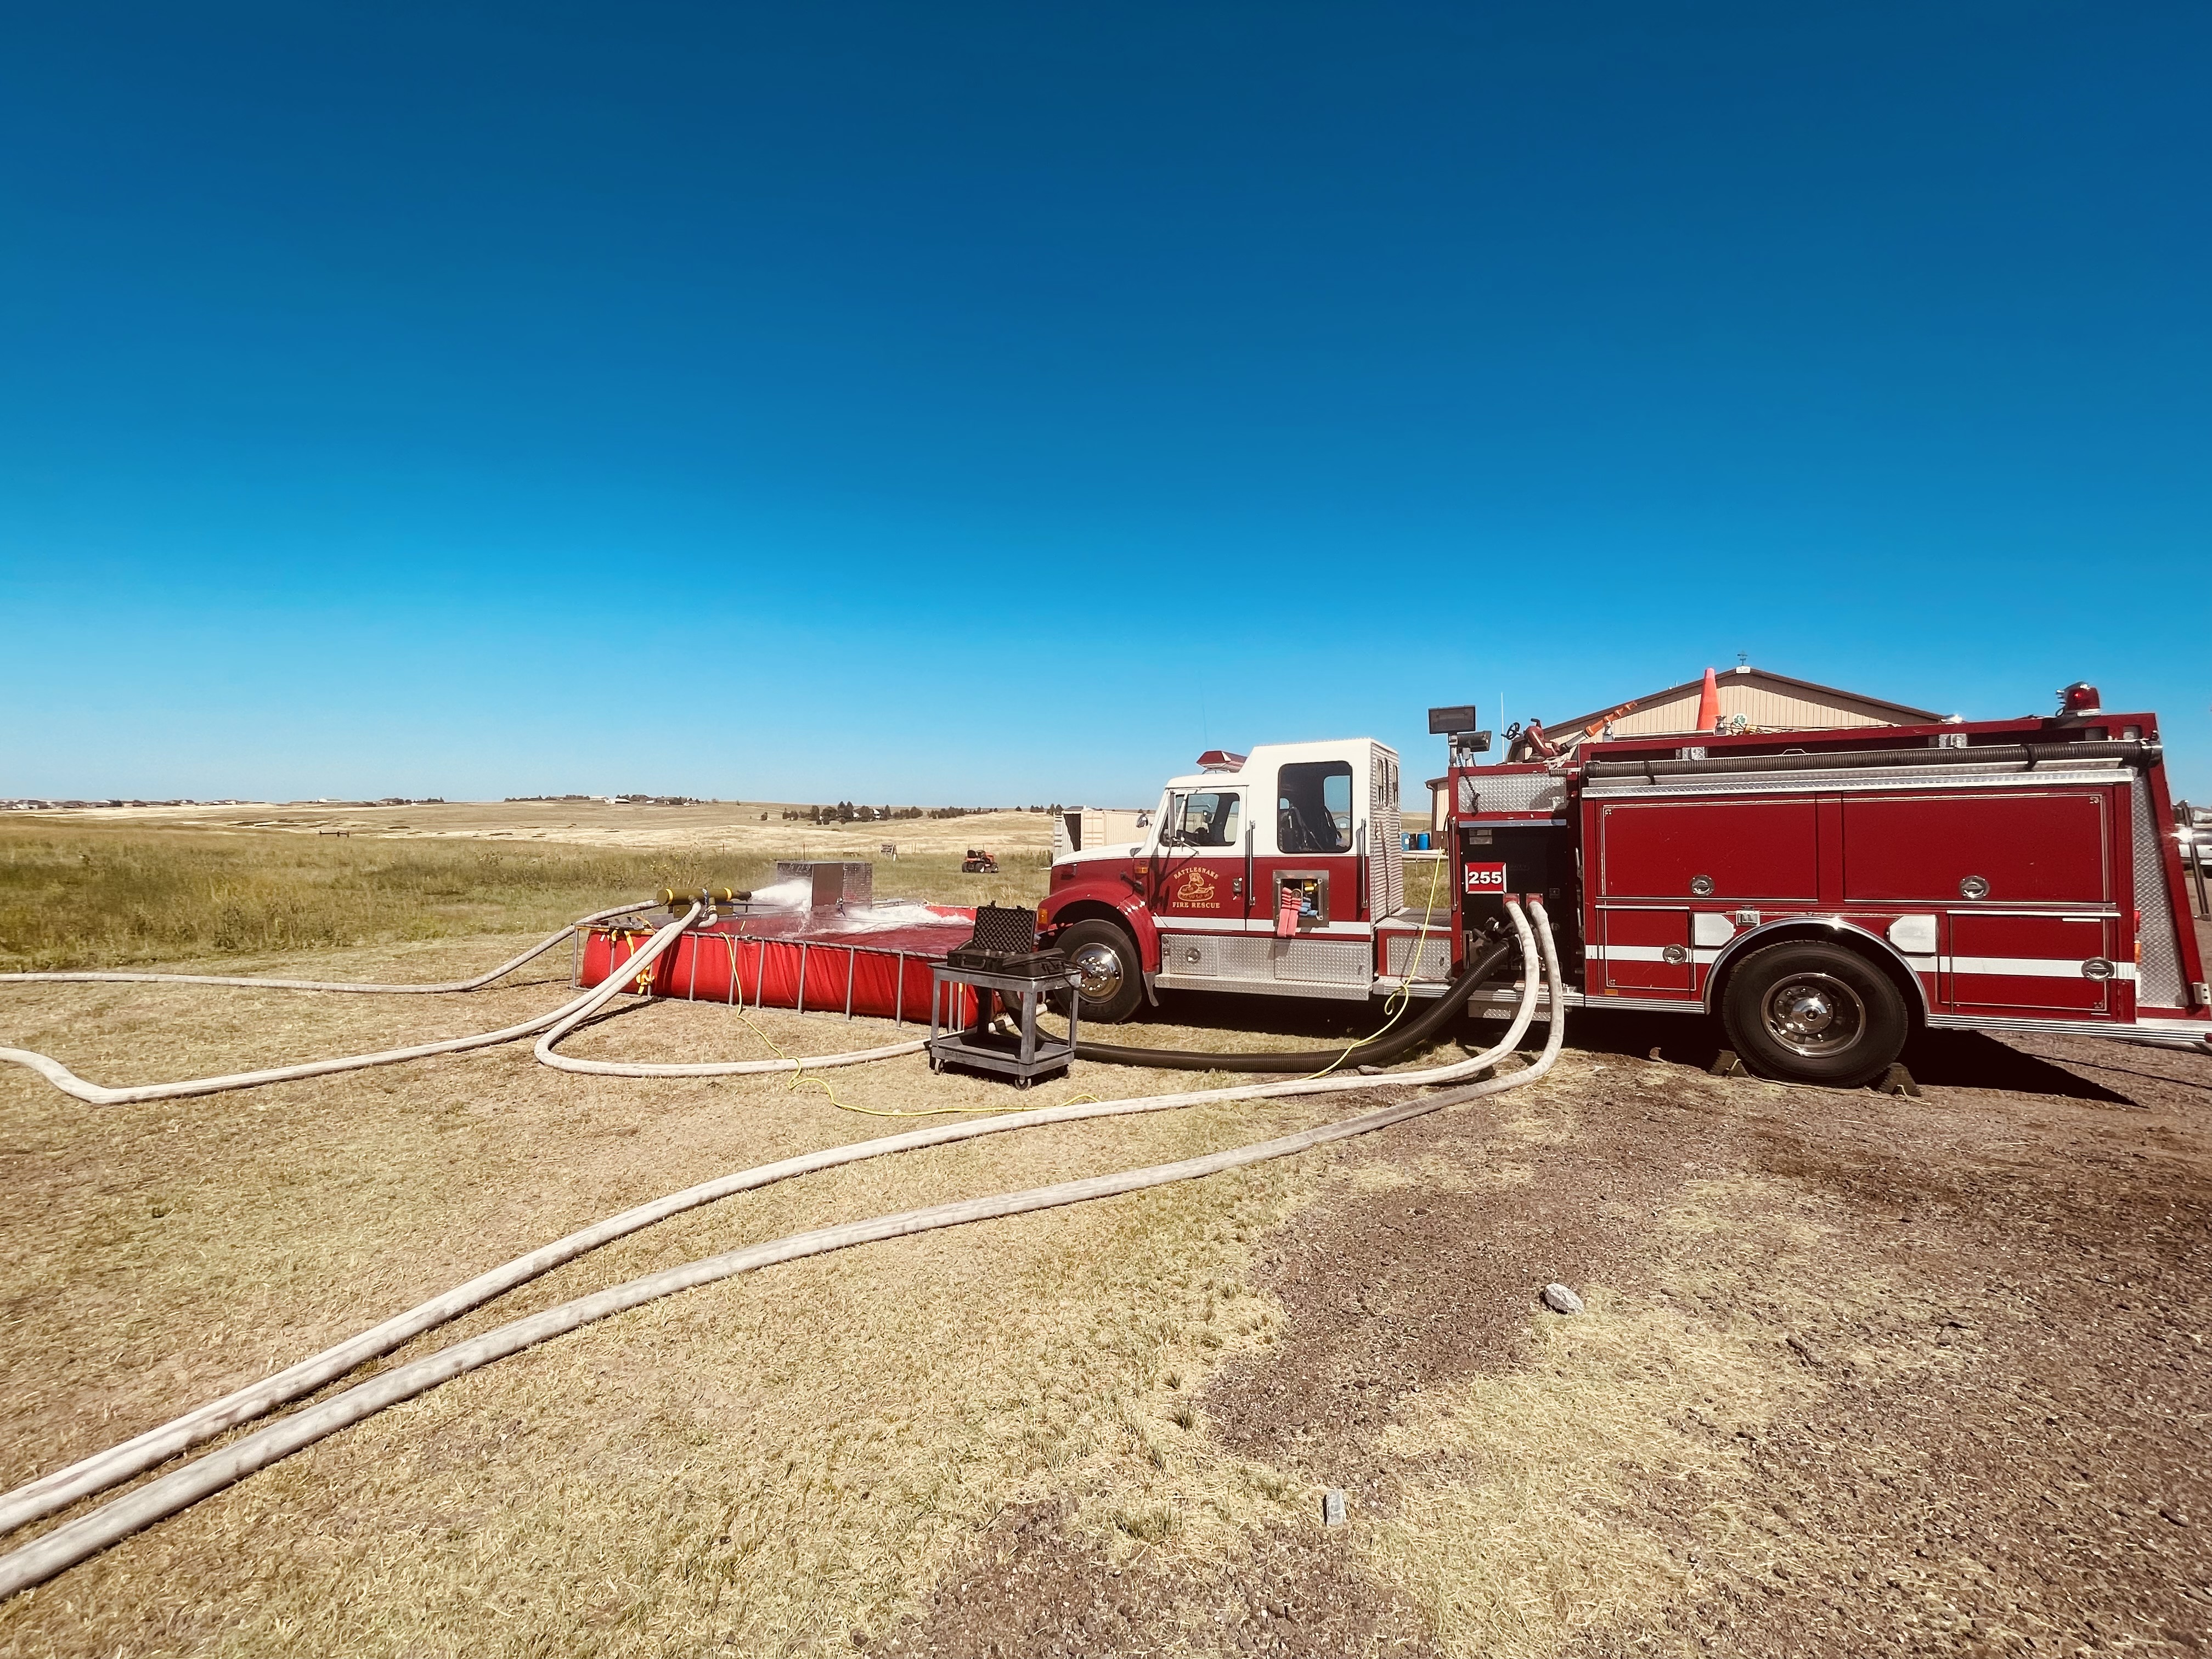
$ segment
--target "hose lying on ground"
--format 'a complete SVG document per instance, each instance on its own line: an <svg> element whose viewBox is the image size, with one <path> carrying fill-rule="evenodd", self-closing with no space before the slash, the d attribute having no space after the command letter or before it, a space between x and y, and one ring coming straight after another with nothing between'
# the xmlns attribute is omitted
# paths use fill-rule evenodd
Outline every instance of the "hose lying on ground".
<svg viewBox="0 0 2212 1659"><path fill-rule="evenodd" d="M103 971L0 972L0 982L146 983L179 983L361 994L440 994L477 991L558 945L578 929L650 908L647 903L619 906L579 918L504 963L471 979L434 984L400 984L370 982L332 982L249 976L222 976L143 972Z"/></svg>
<svg viewBox="0 0 2212 1659"><path fill-rule="evenodd" d="M927 1039L908 1040L863 1050L820 1056L738 1061L647 1063L576 1059L558 1054L555 1049L592 1011L580 1009L565 1016L540 1036L533 1050L534 1058L550 1067L574 1073L633 1078L702 1078L811 1070L862 1064L919 1052L927 1047Z"/></svg>
<svg viewBox="0 0 2212 1659"><path fill-rule="evenodd" d="M126 1104L223 1092L492 1047L543 1031L533 1054L542 1064L573 1073L640 1078L702 1078L817 1070L870 1063L920 1051L927 1043L919 1039L826 1055L717 1062L653 1063L574 1059L557 1054L556 1046L600 1007L663 951L672 934L665 927L650 946L628 959L623 973L545 1016L497 1030L374 1053L172 1083L114 1088L93 1084L50 1056L0 1046L0 1060L25 1066L76 1098L97 1105ZM1109 1064L1176 1070L1298 1073L1387 1064L1426 1042L1455 1015L1472 993L1510 951L1503 940L1477 957L1429 1008L1402 1030L1336 1050L1239 1052L1157 1049L1079 1041L1077 1056ZM476 991L556 945L576 928L646 908L629 904L582 917L530 950L476 978L425 986L143 973L70 972L0 974L0 982L171 982L335 993L424 994ZM695 903L675 933L687 929L701 908Z"/></svg>
<svg viewBox="0 0 2212 1659"><path fill-rule="evenodd" d="M502 1044L557 1027L550 1039L556 1042L630 986L696 920L703 906L694 903L684 917L665 926L602 983L545 1014L500 1030L363 1054L316 1060L247 1073L113 1089L86 1080L58 1060L34 1051L0 1047L0 1060L26 1066L75 1098L96 1105L126 1104L210 1094L374 1067ZM613 1062L569 1060L541 1045L537 1058L561 1070L627 1076L702 1076L821 1069L865 1063L917 1051L925 1044L916 1040L862 1051L696 1066L629 1066ZM528 956L507 964L483 981L440 987L370 987L246 979L192 981L331 991L368 989L426 991L476 988ZM624 907L571 925L579 926L638 908ZM106 978L102 975L15 975L19 978ZM557 942L557 936L528 953L534 955Z"/></svg>
<svg viewBox="0 0 2212 1659"><path fill-rule="evenodd" d="M1115 1065L1172 1070L1311 1074L1350 1066L1386 1064L1427 1043L1457 1014L1473 992L1493 974L1514 948L1510 939L1498 941L1475 958L1433 1004L1402 1030L1339 1049L1243 1052L1143 1048L1093 1042L1079 1037L1076 1057ZM648 1063L569 1059L554 1050L586 1016L577 1013L540 1036L533 1054L544 1064L572 1073L635 1078L693 1078L748 1074L860 1064L922 1050L927 1043L922 1039L797 1062L790 1060L680 1063Z"/></svg>
<svg viewBox="0 0 2212 1659"><path fill-rule="evenodd" d="M1219 1070L1248 1073L1310 1073L1322 1066L1336 1067L1387 1063L1427 1043L1459 1012L1474 990L1494 973L1511 951L1511 941L1500 940L1476 956L1432 1005L1402 1029L1343 1048L1228 1053L1141 1048L1099 1042L1078 1036L1076 1056L1108 1064L1175 1070Z"/></svg>
<svg viewBox="0 0 2212 1659"><path fill-rule="evenodd" d="M92 1104L112 1105L197 1096L368 1068L496 1045L535 1034L568 1016L586 1017L632 983L632 975L650 964L697 917L702 907L695 903L685 916L661 928L625 965L624 971L548 1013L497 1030L363 1054L310 1061L241 1073L116 1089L92 1084L51 1057L32 1051L0 1047L0 1059L33 1070L70 1096Z"/></svg>
<svg viewBox="0 0 2212 1659"><path fill-rule="evenodd" d="M1480 1071L1512 1049L1534 1016L1538 939L1552 1004L1547 1042L1539 1060L1520 1073L1248 1147L1171 1164L815 1230L656 1273L522 1319L364 1382L82 1516L0 1559L0 1598L41 1582L114 1541L341 1428L475 1368L642 1303L769 1265L887 1238L1130 1192L1293 1154L1537 1079L1556 1062L1563 1032L1557 951L1540 902L1533 932L1516 903L1510 908L1528 966L1521 1004L1507 1032L1494 1048L1453 1065L1388 1079L1387 1086L1454 1081ZM597 1245L719 1196L834 1164L1015 1128L1224 1100L1273 1097L1382 1086L1373 1079L1338 1077L1052 1108L999 1119L945 1126L805 1156L703 1184L630 1211L490 1272L338 1347L116 1448L33 1482L0 1501L0 1518L11 1528L129 1478L187 1446L254 1417L428 1328Z"/></svg>

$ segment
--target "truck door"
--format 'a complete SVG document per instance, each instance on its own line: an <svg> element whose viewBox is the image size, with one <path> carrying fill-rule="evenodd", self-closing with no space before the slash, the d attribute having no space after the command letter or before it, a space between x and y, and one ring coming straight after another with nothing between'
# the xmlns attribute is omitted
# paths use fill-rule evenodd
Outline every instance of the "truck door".
<svg viewBox="0 0 2212 1659"><path fill-rule="evenodd" d="M1353 766L1344 759L1286 763L1278 767L1268 813L1255 834L1255 896L1250 914L1257 927L1272 932L1286 886L1300 901L1300 933L1361 923L1362 908L1354 805L1358 798Z"/></svg>
<svg viewBox="0 0 2212 1659"><path fill-rule="evenodd" d="M1152 860L1149 902L1158 925L1165 932L1183 922L1220 924L1230 921L1241 932L1247 909L1244 843L1248 818L1243 790L1232 787L1173 790Z"/></svg>

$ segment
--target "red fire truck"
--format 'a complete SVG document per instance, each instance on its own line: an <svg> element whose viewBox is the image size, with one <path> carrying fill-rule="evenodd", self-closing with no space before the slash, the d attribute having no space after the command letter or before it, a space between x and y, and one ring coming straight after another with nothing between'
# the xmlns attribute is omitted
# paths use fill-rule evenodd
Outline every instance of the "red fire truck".
<svg viewBox="0 0 2212 1659"><path fill-rule="evenodd" d="M1414 995L1443 996L1499 923L1506 894L1543 897L1569 973L1565 1005L1717 1016L1731 1046L1754 1072L1808 1082L1851 1085L1880 1076L1918 1026L2067 1033L2212 1048L2212 1007L2183 883L2155 716L2101 713L2094 688L2075 685L2052 718L1892 726L1555 742L1534 726L1496 764L1468 710L1431 711L1452 758L1429 826L1442 857L1438 914L1419 905L1433 878L1402 851L1398 755L1371 739L1210 751L1167 787L1141 838L1056 856L1039 926L1080 971L1085 1020L1124 1021L1164 989L1367 1000L1406 986ZM1471 993L1475 1012L1510 1002L1515 988L1495 983Z"/></svg>

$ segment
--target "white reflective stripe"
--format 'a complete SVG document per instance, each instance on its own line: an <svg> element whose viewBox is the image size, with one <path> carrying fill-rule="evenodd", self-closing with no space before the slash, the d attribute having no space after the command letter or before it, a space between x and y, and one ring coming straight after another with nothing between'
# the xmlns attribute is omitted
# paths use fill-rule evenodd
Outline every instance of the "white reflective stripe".
<svg viewBox="0 0 2212 1659"><path fill-rule="evenodd" d="M1154 919L1162 939L1188 933L1246 934L1273 936L1274 924L1272 918L1211 918L1171 913ZM1296 937L1355 939L1371 938L1374 929L1370 924L1352 922L1300 926ZM1431 939L1447 937L1447 929L1432 927L1430 931Z"/></svg>
<svg viewBox="0 0 2212 1659"><path fill-rule="evenodd" d="M1905 959L1914 972L1941 972L2032 977L2082 978L2082 959L1911 956ZM1615 945L1589 947L1585 954L1593 960L1634 963L1658 963L1668 961L1664 946ZM1721 953L1716 950L1692 949L1686 958L1699 964L1710 964ZM2115 962L2111 978L2132 981L2136 975L2135 963Z"/></svg>
<svg viewBox="0 0 2212 1659"><path fill-rule="evenodd" d="M1623 962L1659 963L1671 960L1664 953L1670 948L1686 951L1682 960L1692 960L1699 963L1711 963L1721 952L1715 949L1693 949L1683 946L1632 945L1602 945L1588 947L1585 953L1589 959Z"/></svg>
<svg viewBox="0 0 2212 1659"><path fill-rule="evenodd" d="M2098 914L2056 913L2049 910L2035 910L1978 906L1971 911L1960 911L1954 914L2012 918L2032 918L2040 920L2081 923L2092 923L2117 919L2118 913L2117 906Z"/></svg>
<svg viewBox="0 0 2212 1659"><path fill-rule="evenodd" d="M1938 958L1942 970L1959 974L2027 977L2082 978L2082 959L2058 959L1949 956ZM2134 963L2115 962L2111 977L2118 980L2134 980L2137 975Z"/></svg>

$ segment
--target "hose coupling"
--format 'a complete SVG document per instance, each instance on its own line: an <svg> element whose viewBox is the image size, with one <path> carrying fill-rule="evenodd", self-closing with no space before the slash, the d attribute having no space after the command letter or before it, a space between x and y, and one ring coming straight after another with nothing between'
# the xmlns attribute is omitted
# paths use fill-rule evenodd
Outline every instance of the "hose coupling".
<svg viewBox="0 0 2212 1659"><path fill-rule="evenodd" d="M705 888L696 890L679 890L671 886L661 889L657 896L657 902L672 913L679 913L695 903L713 908L723 904L750 900L750 891L725 888Z"/></svg>

